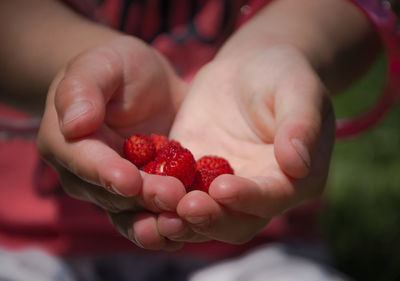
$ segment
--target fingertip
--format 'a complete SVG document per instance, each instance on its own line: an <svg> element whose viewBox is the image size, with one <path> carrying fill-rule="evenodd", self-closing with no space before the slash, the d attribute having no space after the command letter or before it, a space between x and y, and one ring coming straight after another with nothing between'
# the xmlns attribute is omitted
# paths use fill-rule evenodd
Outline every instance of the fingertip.
<svg viewBox="0 0 400 281"><path fill-rule="evenodd" d="M233 175L225 174L227 175L222 175L216 178L212 183L209 189L209 193L212 198L218 202L224 204L228 204L236 201L240 199L242 193L246 191L256 184L248 179Z"/></svg>
<svg viewBox="0 0 400 281"><path fill-rule="evenodd" d="M179 237L183 235L181 235L186 229L186 225L184 221L175 213L169 212L164 212L166 213L162 213L158 216L157 223L158 228L160 235L170 238Z"/></svg>
<svg viewBox="0 0 400 281"><path fill-rule="evenodd" d="M214 200L206 193L202 191L194 190L185 195L180 201L177 207L177 214L185 220L191 224L197 225L211 220L212 216L219 211L219 207L218 203Z"/></svg>
<svg viewBox="0 0 400 281"><path fill-rule="evenodd" d="M121 234L123 236L139 247L150 250L157 250L176 251L182 247L183 243L169 240L159 234L157 226L157 219L156 215L149 213L139 213L124 212L115 214L113 213L108 213L110 220L115 227Z"/></svg>
<svg viewBox="0 0 400 281"><path fill-rule="evenodd" d="M195 190L186 194L180 201L177 207L177 211L178 215L183 216L187 215L194 211L198 209L201 209L201 202L205 200L204 198L206 195L206 193L201 191Z"/></svg>
<svg viewBox="0 0 400 281"><path fill-rule="evenodd" d="M309 132L315 131L304 125L298 124L291 125L283 125L277 134L274 143L274 152L278 163L282 170L288 175L296 179L301 179L306 177L310 170L312 163L312 153L314 144L317 137L316 135Z"/></svg>
<svg viewBox="0 0 400 281"><path fill-rule="evenodd" d="M179 202L186 194L186 190L182 183L177 179L173 177L156 175L151 175L141 171L143 181L142 196L146 207L155 212L168 211L175 211Z"/></svg>
<svg viewBox="0 0 400 281"><path fill-rule="evenodd" d="M138 245L139 247L151 250L157 250L162 249L165 245L165 239L158 233L157 224L157 220L155 215L146 213L137 216L134 221L131 229L129 230L128 235L129 239Z"/></svg>
<svg viewBox="0 0 400 281"><path fill-rule="evenodd" d="M140 247L150 250L158 250L175 251L180 249L183 245L183 243L169 240L162 236L159 232L157 225L157 217L153 214L146 213L138 216L135 219L129 235L131 241L132 241Z"/></svg>
<svg viewBox="0 0 400 281"><path fill-rule="evenodd" d="M122 161L115 161L114 163L108 162L110 164L100 168L100 175L102 184L106 188L111 192L125 197L130 197L138 195L142 189L142 180L140 172L136 167L127 161L126 162L123 158Z"/></svg>
<svg viewBox="0 0 400 281"><path fill-rule="evenodd" d="M69 139L74 138L78 138L89 134L95 131L100 127L104 120L105 108L103 98L99 88L92 82L88 79L85 79L81 77L77 78L73 76L66 75L60 82L57 88L55 96L55 106L59 120L60 129L64 136Z"/></svg>
<svg viewBox="0 0 400 281"><path fill-rule="evenodd" d="M103 122L103 113L97 109L95 105L91 102L87 101L80 101L70 105L65 111L63 116L60 116L60 127L61 131L65 138L69 139L73 139L85 136L90 134L96 131L100 127Z"/></svg>

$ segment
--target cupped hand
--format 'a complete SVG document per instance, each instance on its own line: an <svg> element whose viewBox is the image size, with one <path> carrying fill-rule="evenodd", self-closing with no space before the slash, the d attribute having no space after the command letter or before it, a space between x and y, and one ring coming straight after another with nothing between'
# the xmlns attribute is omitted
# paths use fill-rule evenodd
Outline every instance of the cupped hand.
<svg viewBox="0 0 400 281"><path fill-rule="evenodd" d="M301 53L292 47L284 46L268 47L257 54L248 54L245 59L229 60L217 58L198 73L178 113L171 132L171 137L179 140L194 153L196 159L208 153L227 158L235 171L235 175L221 175L212 182L208 194L201 191L193 191L186 194L180 201L177 207L177 214L165 212L158 217L158 228L161 234L175 241L188 241L195 242L213 239L230 243L244 243L253 237L268 224L271 219L296 206L317 197L323 190L326 181L335 132L334 117L330 101L325 89L315 72Z"/></svg>
<svg viewBox="0 0 400 281"><path fill-rule="evenodd" d="M173 242L164 238L158 233L156 224L157 212L175 210L179 200L186 193L183 186L176 178L148 175L141 172L131 163L123 158L122 149L125 138L134 133L158 133L167 134L184 95L186 86L174 73L164 58L154 50L136 38L120 36L105 44L84 52L71 61L55 78L49 90L46 106L37 141L39 152L58 172L61 183L66 192L75 197L93 202L106 210L115 226L121 233L144 248L173 250L180 247L181 243Z"/></svg>

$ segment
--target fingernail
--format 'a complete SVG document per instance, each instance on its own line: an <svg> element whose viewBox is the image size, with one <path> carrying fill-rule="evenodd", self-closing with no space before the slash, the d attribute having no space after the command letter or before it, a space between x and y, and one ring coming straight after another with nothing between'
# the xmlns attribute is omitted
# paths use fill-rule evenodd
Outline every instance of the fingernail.
<svg viewBox="0 0 400 281"><path fill-rule="evenodd" d="M155 196L153 200L154 205L159 209L165 211L173 211L167 204L162 201L156 196Z"/></svg>
<svg viewBox="0 0 400 281"><path fill-rule="evenodd" d="M64 115L63 122L65 124L70 122L78 118L83 115L87 112L92 108L92 104L90 102L86 101L82 101L75 103L68 107Z"/></svg>
<svg viewBox="0 0 400 281"><path fill-rule="evenodd" d="M310 154L307 148L301 140L296 138L292 138L291 141L293 147L296 151L307 167L310 168L311 164L311 159Z"/></svg>

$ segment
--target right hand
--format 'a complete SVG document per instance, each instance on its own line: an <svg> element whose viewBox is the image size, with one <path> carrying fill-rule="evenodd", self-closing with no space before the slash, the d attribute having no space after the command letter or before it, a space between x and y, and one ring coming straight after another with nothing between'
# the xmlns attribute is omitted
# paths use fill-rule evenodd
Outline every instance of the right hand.
<svg viewBox="0 0 400 281"><path fill-rule="evenodd" d="M116 228L126 237L144 248L171 250L179 248L183 244L165 239L158 232L156 225L157 213L164 211L175 211L178 203L185 193L184 185L176 178L151 175L145 174L122 156L122 149L125 138L136 133L159 133L167 135L186 90L186 85L175 74L165 59L158 53L142 42L132 37L121 36L105 44L84 52L71 61L65 68L60 71L52 83L49 90L44 114L37 140L38 149L42 157L57 170L62 187L71 196L92 202L106 210Z"/></svg>

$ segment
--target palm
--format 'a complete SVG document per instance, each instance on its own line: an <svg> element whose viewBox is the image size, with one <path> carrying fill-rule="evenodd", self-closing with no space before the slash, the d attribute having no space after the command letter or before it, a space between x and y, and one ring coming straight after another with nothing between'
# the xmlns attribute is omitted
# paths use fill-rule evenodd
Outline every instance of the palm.
<svg viewBox="0 0 400 281"><path fill-rule="evenodd" d="M291 119L292 127L298 127L297 134L316 134L313 139L320 137L326 147L317 148L318 143L314 142L308 146L315 146L314 152L322 162L315 161L314 169L321 165L326 168L319 176L323 179L326 177L331 145L333 140L332 130L333 126L332 112L329 112L329 99L315 74L299 55L288 50L272 49L264 53L264 55L248 62L245 68L235 71L229 71L230 65L213 63L204 68L197 76L179 112L171 132L171 136L181 141L185 145L192 150L196 157L208 154L216 154L227 158L233 166L238 176L249 177L266 175L280 164L276 154L278 133L286 119ZM321 122L326 122L325 131L320 131Z"/></svg>
<svg viewBox="0 0 400 281"><path fill-rule="evenodd" d="M232 97L238 96L236 85L222 79L214 79L203 84L202 78L207 79L206 75L200 75L198 80L195 81L189 94L185 100L179 112L171 132L171 137L181 141L183 145L188 147L194 154L196 158L206 155L216 155L221 156L229 160L235 171L236 175L247 177L262 175L273 166L277 166L273 150L273 143L270 141L265 142L253 129L241 107L241 102ZM273 118L268 122L274 122Z"/></svg>

